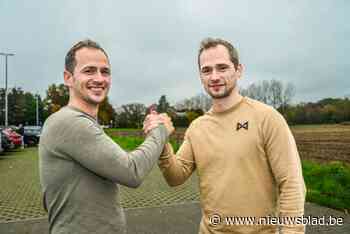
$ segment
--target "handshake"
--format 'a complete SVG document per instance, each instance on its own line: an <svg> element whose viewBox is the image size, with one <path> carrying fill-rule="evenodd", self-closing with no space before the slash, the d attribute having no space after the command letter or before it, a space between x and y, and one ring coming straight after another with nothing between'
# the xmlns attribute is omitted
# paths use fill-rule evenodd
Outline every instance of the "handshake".
<svg viewBox="0 0 350 234"><path fill-rule="evenodd" d="M155 110L151 110L149 114L146 117L143 123L143 130L145 134L147 134L154 128L158 127L160 125L158 124L163 124L165 127L169 136L173 133L175 129L172 122L171 118L165 113L160 113L162 114L157 113Z"/></svg>

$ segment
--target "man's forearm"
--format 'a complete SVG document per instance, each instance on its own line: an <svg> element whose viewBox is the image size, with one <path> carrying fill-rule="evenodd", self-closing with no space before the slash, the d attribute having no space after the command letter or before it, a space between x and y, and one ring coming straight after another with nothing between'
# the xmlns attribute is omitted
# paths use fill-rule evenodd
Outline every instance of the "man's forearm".
<svg viewBox="0 0 350 234"><path fill-rule="evenodd" d="M169 185L171 186L175 186L183 184L192 173L194 169L194 162L189 161L185 160L180 156L176 156L170 143L167 143L164 148L161 156L159 160L158 164L162 172L164 177Z"/></svg>
<svg viewBox="0 0 350 234"><path fill-rule="evenodd" d="M285 217L291 221L298 217L302 217L304 214L304 208L306 191L304 182L301 170L300 165L292 171L294 171L293 175L289 177L281 184L280 189L280 216ZM305 226L301 224L293 223L289 223L291 224L282 226L282 233L286 234L290 234L294 233L301 234L305 233Z"/></svg>
<svg viewBox="0 0 350 234"><path fill-rule="evenodd" d="M130 166L130 171L133 175L135 188L136 187L141 184L145 177L151 171L153 167L156 163L166 143L168 137L167 132L164 126L161 125L157 128L152 130L148 135L145 140L143 144L142 144L136 149L128 154L129 160L132 162Z"/></svg>

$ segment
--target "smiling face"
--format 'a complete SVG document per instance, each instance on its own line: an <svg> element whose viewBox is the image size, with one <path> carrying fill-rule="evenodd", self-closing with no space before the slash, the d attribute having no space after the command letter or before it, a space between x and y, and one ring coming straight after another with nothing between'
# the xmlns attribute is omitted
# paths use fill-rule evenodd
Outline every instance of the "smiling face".
<svg viewBox="0 0 350 234"><path fill-rule="evenodd" d="M227 97L231 95L233 90L235 90L237 84L237 80L241 77L242 66L238 64L236 69L233 63L230 59L229 53L226 47L220 44L216 46L206 49L201 53L199 58L200 74L201 81L207 93L214 99L219 99Z"/></svg>
<svg viewBox="0 0 350 234"><path fill-rule="evenodd" d="M75 55L76 65L74 69L73 74L65 69L64 75L65 83L69 88L70 92L70 98L76 103L80 103L83 105L94 106L98 106L106 97L108 93L111 83L111 74L110 65L107 57L101 50L93 48L86 48L86 47L78 50Z"/></svg>

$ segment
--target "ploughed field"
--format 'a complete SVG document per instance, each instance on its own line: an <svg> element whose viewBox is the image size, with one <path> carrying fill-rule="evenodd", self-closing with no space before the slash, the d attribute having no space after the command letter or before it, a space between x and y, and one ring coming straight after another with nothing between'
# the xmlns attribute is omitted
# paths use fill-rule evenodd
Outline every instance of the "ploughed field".
<svg viewBox="0 0 350 234"><path fill-rule="evenodd" d="M332 125L303 125L291 126L291 129L296 141L301 158L319 162L342 161L350 164L350 125L330 124ZM143 136L142 131L140 130L114 130L110 129L108 131L111 136ZM173 140L178 143L181 143L184 133L186 129L178 129L172 136Z"/></svg>
<svg viewBox="0 0 350 234"><path fill-rule="evenodd" d="M308 159L321 162L338 161L342 161L350 164L350 125L335 125L312 125L298 126L292 127L292 131L297 143L298 149L300 153L302 159Z"/></svg>

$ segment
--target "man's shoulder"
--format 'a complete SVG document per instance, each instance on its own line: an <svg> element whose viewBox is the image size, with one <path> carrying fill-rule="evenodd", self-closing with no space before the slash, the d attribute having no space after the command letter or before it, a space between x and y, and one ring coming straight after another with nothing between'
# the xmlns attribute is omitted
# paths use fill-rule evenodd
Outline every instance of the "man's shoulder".
<svg viewBox="0 0 350 234"><path fill-rule="evenodd" d="M189 126L189 129L199 127L205 123L209 118L210 120L210 114L209 116L207 111L206 113L205 113L202 115L198 117L191 122Z"/></svg>
<svg viewBox="0 0 350 234"><path fill-rule="evenodd" d="M206 112L202 115L193 120L189 125L186 131L186 134L191 134L195 132L202 132L202 130L208 126L208 124L212 123L213 119L208 110L208 112Z"/></svg>
<svg viewBox="0 0 350 234"><path fill-rule="evenodd" d="M77 117L77 113L73 111L69 108L65 106L66 107L63 107L59 110L48 117L45 122L44 127L49 126L53 125L51 124L56 124L63 125L71 123L71 121L76 115Z"/></svg>
<svg viewBox="0 0 350 234"><path fill-rule="evenodd" d="M45 122L42 131L40 143L42 145L56 145L68 142L73 138L77 138L81 136L85 136L89 133L93 134L96 133L101 133L102 131L98 126L98 124L90 117L82 112L69 107L63 107L58 111L49 116L49 117Z"/></svg>
<svg viewBox="0 0 350 234"><path fill-rule="evenodd" d="M48 117L44 124L43 130L43 134L45 134L45 132L49 132L49 134L57 133L61 133L65 129L75 129L79 127L81 124L81 127L85 127L88 125L93 125L94 121L88 116L82 112L76 110L65 106L58 111L54 113Z"/></svg>
<svg viewBox="0 0 350 234"><path fill-rule="evenodd" d="M256 112L260 114L267 114L272 113L277 111L271 106L262 102L248 97L244 97L244 102L251 110Z"/></svg>
<svg viewBox="0 0 350 234"><path fill-rule="evenodd" d="M256 100L250 98L246 98L247 102L256 113L257 118L260 120L260 123L266 126L285 126L288 124L287 123L283 115L277 110L273 107L271 106Z"/></svg>
<svg viewBox="0 0 350 234"><path fill-rule="evenodd" d="M246 107L246 110L251 113L252 116L255 116L262 121L272 117L274 118L278 117L277 118L281 117L281 115L274 107L257 100L248 97L244 97L244 103Z"/></svg>
<svg viewBox="0 0 350 234"><path fill-rule="evenodd" d="M70 107L66 106L64 106L58 111L52 114L47 118L46 122L59 122L63 121L69 124L69 121L66 120L70 120L81 117L92 120L92 117L90 117L86 114L80 111Z"/></svg>

